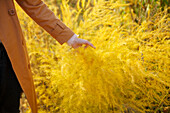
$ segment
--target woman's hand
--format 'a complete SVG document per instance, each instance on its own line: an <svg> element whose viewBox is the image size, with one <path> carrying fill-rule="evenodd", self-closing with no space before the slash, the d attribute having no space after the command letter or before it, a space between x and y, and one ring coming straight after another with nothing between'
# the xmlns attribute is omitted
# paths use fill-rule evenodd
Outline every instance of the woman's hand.
<svg viewBox="0 0 170 113"><path fill-rule="evenodd" d="M85 49L86 48L89 46L93 47L91 48L97 48L95 46L88 41L83 39L77 38L77 36L78 35L74 34L71 39L70 38L67 42L68 45L75 49L75 48L82 47L80 46L85 45Z"/></svg>

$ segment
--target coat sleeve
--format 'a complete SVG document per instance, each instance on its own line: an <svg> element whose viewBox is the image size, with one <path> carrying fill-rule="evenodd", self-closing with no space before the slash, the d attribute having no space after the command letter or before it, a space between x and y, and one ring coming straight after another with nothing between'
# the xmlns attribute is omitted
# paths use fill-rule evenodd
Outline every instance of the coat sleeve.
<svg viewBox="0 0 170 113"><path fill-rule="evenodd" d="M61 44L68 41L74 34L74 32L65 25L62 21L58 19L55 15L47 6L42 0L16 0L17 2L26 13L38 24L44 29L53 37Z"/></svg>

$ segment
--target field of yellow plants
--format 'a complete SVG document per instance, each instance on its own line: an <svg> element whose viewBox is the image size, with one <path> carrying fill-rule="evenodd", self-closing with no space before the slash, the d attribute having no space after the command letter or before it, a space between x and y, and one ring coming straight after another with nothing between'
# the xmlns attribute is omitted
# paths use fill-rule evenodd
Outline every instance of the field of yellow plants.
<svg viewBox="0 0 170 113"><path fill-rule="evenodd" d="M26 40L36 89L39 113L119 113L123 112L128 113L140 113L166 112L170 111L170 20L167 6L163 10L160 8L154 9L158 2L154 6L151 4L147 5L145 12L138 15L131 6L134 4L140 4L140 0L78 0L74 6L70 4L69 0L61 0L60 4L55 4L54 0L45 1L51 10L68 26L81 38L88 40L96 46L96 49L89 48L85 49L83 47L75 50L68 46L67 44L61 45L34 22L21 10L17 4L16 4L20 21ZM21 101L21 110L25 113L30 113L30 108L23 94Z"/></svg>

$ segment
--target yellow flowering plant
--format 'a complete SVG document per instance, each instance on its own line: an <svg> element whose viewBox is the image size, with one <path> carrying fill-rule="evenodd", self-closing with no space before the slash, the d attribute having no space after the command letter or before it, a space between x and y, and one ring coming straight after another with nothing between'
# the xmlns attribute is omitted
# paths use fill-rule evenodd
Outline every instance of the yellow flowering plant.
<svg viewBox="0 0 170 113"><path fill-rule="evenodd" d="M150 16L149 8L146 13L148 13L147 17L139 23L134 20L138 19L138 15L132 10L133 1L126 2L125 0L78 0L74 7L71 6L69 0L62 0L60 7L61 12L58 14L58 8L51 3L49 7L68 26L76 33L80 35L80 37L90 41L96 46L96 49L89 48L85 49L84 48L72 49L66 44L60 45L48 34L32 21L17 7L21 23L26 40L30 58L38 100L39 113L102 113L125 112L163 112L169 108L170 104L170 75L169 68L170 62L169 58L170 54L169 44L170 32L170 22L169 13L167 12L168 8L162 11L159 7L155 14ZM30 112L30 111L24 97L21 108L23 112Z"/></svg>

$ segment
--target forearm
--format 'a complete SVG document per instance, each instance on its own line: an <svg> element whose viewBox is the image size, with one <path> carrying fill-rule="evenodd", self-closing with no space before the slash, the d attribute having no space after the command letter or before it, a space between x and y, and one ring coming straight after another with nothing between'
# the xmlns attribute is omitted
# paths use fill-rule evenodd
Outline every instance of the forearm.
<svg viewBox="0 0 170 113"><path fill-rule="evenodd" d="M70 29L62 22L58 19L55 15L47 6L43 1L39 0L16 0L17 2L28 15L38 24L43 28L61 44L68 41L74 34L74 32Z"/></svg>

